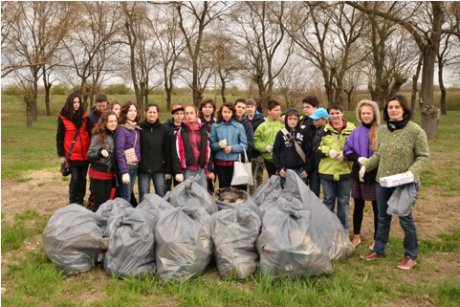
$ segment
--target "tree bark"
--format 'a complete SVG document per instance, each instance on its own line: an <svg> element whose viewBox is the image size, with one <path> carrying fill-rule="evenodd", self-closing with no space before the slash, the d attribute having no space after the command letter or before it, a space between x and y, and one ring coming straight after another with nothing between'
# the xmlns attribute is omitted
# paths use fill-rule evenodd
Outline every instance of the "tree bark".
<svg viewBox="0 0 460 307"><path fill-rule="evenodd" d="M418 81L420 74L423 61L423 59L422 55L420 55L416 70L416 73L413 75L412 80L411 102L411 119L415 118L414 117L416 101L417 94L418 88Z"/></svg>
<svg viewBox="0 0 460 307"><path fill-rule="evenodd" d="M45 94L45 102L46 112L46 116L51 116L50 101L50 92L52 85L47 77L46 71L46 67L47 66L43 65L43 79Z"/></svg>
<svg viewBox="0 0 460 307"><path fill-rule="evenodd" d="M428 45L425 49L423 53L423 58L422 79L419 104L422 119L421 123L423 128L427 134L428 139L433 139L437 138L438 109L434 103L433 90L434 68L436 56L437 52L435 51L433 46Z"/></svg>

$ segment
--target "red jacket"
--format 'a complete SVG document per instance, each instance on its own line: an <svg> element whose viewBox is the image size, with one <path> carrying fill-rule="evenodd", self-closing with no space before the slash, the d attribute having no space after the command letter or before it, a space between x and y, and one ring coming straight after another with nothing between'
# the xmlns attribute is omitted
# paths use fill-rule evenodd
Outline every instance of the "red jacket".
<svg viewBox="0 0 460 307"><path fill-rule="evenodd" d="M78 161L85 161L87 157L87 153L90 145L90 137L87 128L88 120L85 113L83 116L83 123L80 128L80 132L69 160ZM66 157L70 150L71 145L75 137L77 129L73 122L67 118L60 114L59 113L58 117L62 120L65 130L63 142L64 150Z"/></svg>

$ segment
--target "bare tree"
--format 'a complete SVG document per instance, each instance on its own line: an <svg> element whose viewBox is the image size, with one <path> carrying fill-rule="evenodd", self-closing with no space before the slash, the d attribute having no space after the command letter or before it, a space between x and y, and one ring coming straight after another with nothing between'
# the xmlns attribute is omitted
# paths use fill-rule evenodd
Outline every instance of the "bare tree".
<svg viewBox="0 0 460 307"><path fill-rule="evenodd" d="M303 60L303 62L297 57L291 57L283 70L277 79L277 89L283 97L286 104L286 108L296 108L301 106L301 101L307 89L307 85L311 82L312 76L308 73L308 68Z"/></svg>
<svg viewBox="0 0 460 307"><path fill-rule="evenodd" d="M73 14L73 10L74 4L70 3L32 2L9 2L7 3L2 3L2 16L8 26L8 32L2 32L2 48L4 52L11 52L6 69L6 74L19 69L24 68L29 70L30 82L23 82L25 88L27 88L27 99L28 105L27 112L27 118L36 121L38 113L37 103L38 89L38 83L43 65L50 63L63 38L67 33L74 19ZM19 73L16 77L21 78L25 74Z"/></svg>
<svg viewBox="0 0 460 307"><path fill-rule="evenodd" d="M179 26L184 36L186 44L186 48L191 64L191 69L192 79L189 83L193 93L194 104L198 105L202 98L202 95L209 80L209 75L200 70L199 65L203 66L206 61L203 57L202 46L203 36L207 28L214 22L220 19L223 15L228 7L227 3L203 1L205 2L193 2L178 2L174 4L179 16ZM205 74L204 79L200 74L202 75Z"/></svg>
<svg viewBox="0 0 460 307"><path fill-rule="evenodd" d="M422 116L422 127L426 132L429 139L433 139L437 137L438 110L435 104L433 95L434 75L434 68L441 40L441 34L444 32L455 31L451 28L447 29L442 28L445 21L445 14L446 4L442 2L436 2L413 3L396 3L400 8L395 10L395 14L391 14L368 6L367 3L362 4L354 2L346 2L350 5L364 12L382 17L392 22L401 26L411 34L419 49L423 56L421 93L419 101L420 109Z"/></svg>
<svg viewBox="0 0 460 307"><path fill-rule="evenodd" d="M360 67L356 66L354 66L346 72L343 83L343 89L346 94L347 98L347 110L353 110L353 93L363 82L363 75L364 75L363 71Z"/></svg>
<svg viewBox="0 0 460 307"><path fill-rule="evenodd" d="M415 111L417 92L418 94L418 82L420 75L421 69L423 62L423 55L419 54L418 62L416 68L415 72L412 77L411 101L411 118L413 119Z"/></svg>
<svg viewBox="0 0 460 307"><path fill-rule="evenodd" d="M441 48L438 51L437 57L438 67L438 78L440 90L441 94L440 99L441 114L446 116L447 112L447 107L446 98L447 92L445 87L443 78L444 68L448 63L448 59L447 55L449 52L450 46L449 42L451 35L449 32L449 34L445 34L442 40Z"/></svg>

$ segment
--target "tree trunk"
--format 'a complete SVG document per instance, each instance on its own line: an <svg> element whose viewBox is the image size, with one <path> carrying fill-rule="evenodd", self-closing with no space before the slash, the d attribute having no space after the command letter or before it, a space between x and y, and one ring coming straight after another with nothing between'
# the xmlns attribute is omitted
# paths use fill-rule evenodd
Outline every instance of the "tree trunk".
<svg viewBox="0 0 460 307"><path fill-rule="evenodd" d="M354 86L352 86L349 91L345 90L344 90L347 95L347 109L348 111L352 111L352 95L354 88Z"/></svg>
<svg viewBox="0 0 460 307"><path fill-rule="evenodd" d="M45 100L46 112L46 116L51 116L50 99L50 92L52 85L53 84L49 83L48 84L44 86L45 92Z"/></svg>
<svg viewBox="0 0 460 307"><path fill-rule="evenodd" d="M168 111L171 110L172 94L172 89L170 88L165 88L166 92L167 109Z"/></svg>
<svg viewBox="0 0 460 307"><path fill-rule="evenodd" d="M416 101L417 94L418 88L418 80L420 75L422 63L423 63L423 57L424 56L420 55L416 70L416 73L413 75L412 80L411 102L411 119L415 118L414 117Z"/></svg>
<svg viewBox="0 0 460 307"><path fill-rule="evenodd" d="M26 108L26 123L28 128L32 127L33 121L33 107L32 109L33 103L33 95L30 91L26 89L23 94L23 100L25 104Z"/></svg>
<svg viewBox="0 0 460 307"><path fill-rule="evenodd" d="M437 138L438 109L434 104L433 91L434 68L436 56L437 53L433 45L427 45L423 52L423 58L422 79L420 97L419 103L422 120L421 123L422 127L425 131L429 140Z"/></svg>
<svg viewBox="0 0 460 307"><path fill-rule="evenodd" d="M35 121L37 121L38 117L38 102L37 104L38 96L38 76L36 75L34 75L33 85L32 92L32 97L30 97L31 109L32 120Z"/></svg>
<svg viewBox="0 0 460 307"><path fill-rule="evenodd" d="M441 113L442 115L446 115L447 113L446 94L446 89L443 82L443 60L438 55L438 75L440 90L441 94L440 101Z"/></svg>
<svg viewBox="0 0 460 307"><path fill-rule="evenodd" d="M227 103L225 102L227 101L225 95L226 85L225 78L221 78L221 86L222 84L221 90L221 94L223 103Z"/></svg>

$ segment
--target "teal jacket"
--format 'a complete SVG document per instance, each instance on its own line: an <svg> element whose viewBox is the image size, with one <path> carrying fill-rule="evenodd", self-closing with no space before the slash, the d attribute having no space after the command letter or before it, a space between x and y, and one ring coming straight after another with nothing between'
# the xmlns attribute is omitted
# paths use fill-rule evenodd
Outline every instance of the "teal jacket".
<svg viewBox="0 0 460 307"><path fill-rule="evenodd" d="M248 147L248 143L245 130L243 125L239 123L232 119L229 123L223 122L214 123L211 127L211 150L215 153L214 160L229 161L237 161L239 158L239 154L243 154L243 146L247 151ZM232 147L232 153L227 153L219 146L219 142L224 139L227 141L227 145Z"/></svg>

